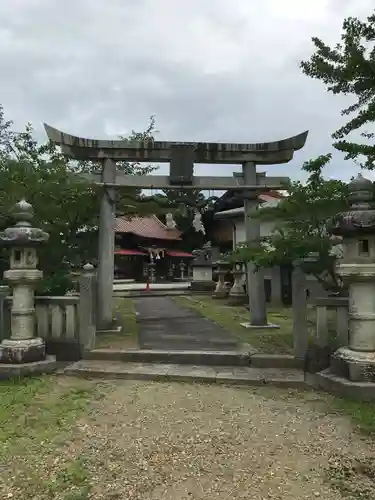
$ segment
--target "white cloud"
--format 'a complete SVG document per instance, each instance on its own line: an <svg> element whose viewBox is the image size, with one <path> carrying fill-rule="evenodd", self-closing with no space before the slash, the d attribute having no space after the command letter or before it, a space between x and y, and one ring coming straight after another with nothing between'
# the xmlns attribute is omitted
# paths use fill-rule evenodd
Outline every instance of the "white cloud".
<svg viewBox="0 0 375 500"><path fill-rule="evenodd" d="M300 59L308 59L312 51L311 36L318 36L331 43L339 41L342 19L349 15L370 15L374 3L370 0L316 0L312 2L269 0L254 2L247 0L157 0L109 0L103 2L88 0L0 0L0 100L10 118L15 120L18 128L27 121L33 122L42 138L41 122L46 121L71 133L86 136L114 136L145 128L150 114L155 114L161 138L168 140L210 140L244 142L278 140L310 128L310 135L306 146L290 165L272 166L267 169L277 175L298 176L301 163L314 156L328 152L331 146L330 134L343 122L339 112L346 100L325 93L324 86L302 75L299 66ZM327 174L344 177L358 170L337 154ZM198 173L228 172L228 167L209 167L197 168Z"/></svg>

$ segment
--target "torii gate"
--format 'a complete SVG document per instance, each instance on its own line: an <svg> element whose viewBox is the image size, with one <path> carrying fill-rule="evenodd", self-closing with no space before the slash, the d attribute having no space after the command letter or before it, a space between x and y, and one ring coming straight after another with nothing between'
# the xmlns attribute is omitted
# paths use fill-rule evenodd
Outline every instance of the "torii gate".
<svg viewBox="0 0 375 500"><path fill-rule="evenodd" d="M307 137L308 131L284 140L274 142L247 144L222 143L170 142L148 140L144 141L128 140L99 140L82 138L67 134L45 124L45 129L50 141L61 147L62 153L73 159L99 161L103 165L101 173L86 175L89 180L104 187L101 199L100 214L98 256L98 295L97 324L98 330L108 330L112 328L112 317L114 266L114 252L115 234L114 230L115 212L115 190L124 187L135 187L145 189L169 189L186 190L193 189L210 190L243 190L245 197L245 217L246 239L249 243L256 243L260 238L260 222L251 217L253 210L257 209L259 204L258 196L261 192L282 189L288 177L266 177L264 173L256 173L256 165L269 165L286 163L292 160L295 151L304 147ZM251 324L255 326L267 326L267 320L263 270L255 271L253 264L248 263L248 290L250 306ZM144 176L128 175L116 171L116 161L139 162L170 162L170 176L148 175ZM242 164L242 174L235 174L231 177L211 177L193 176L194 163L221 164Z"/></svg>

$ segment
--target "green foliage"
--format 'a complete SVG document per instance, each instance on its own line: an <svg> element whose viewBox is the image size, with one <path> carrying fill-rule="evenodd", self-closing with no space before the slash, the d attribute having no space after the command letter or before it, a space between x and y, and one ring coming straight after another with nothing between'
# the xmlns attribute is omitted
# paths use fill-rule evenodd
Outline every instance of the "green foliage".
<svg viewBox="0 0 375 500"><path fill-rule="evenodd" d="M332 48L315 36L312 40L317 52L309 60L301 62L302 70L306 75L323 82L329 91L335 94L351 95L355 97L355 102L341 112L345 116L354 115L349 121L333 134L333 138L338 140L334 145L337 149L346 153L346 159L366 158L360 163L364 168L373 169L375 165L375 146L374 142L375 134L371 131L365 131L363 127L368 126L372 127L375 119L375 11L365 22L351 16L344 20L342 27L341 42ZM360 144L343 139L351 133L362 128L362 137L366 141Z"/></svg>
<svg viewBox="0 0 375 500"><path fill-rule="evenodd" d="M275 227L269 236L262 239L261 243L253 246L242 245L229 256L230 260L251 261L258 267L271 267L276 265L291 264L297 260L305 259L314 254L315 258L310 260L305 265L306 272L313 274L326 286L332 288L337 288L341 286L335 274L334 266L335 258L332 254L333 241L327 227L330 218L339 212L347 208L347 185L340 181L324 179L322 173L323 167L331 160L331 155L324 155L303 164L302 170L309 174L307 182L293 181L287 186L288 196L282 200L276 207L260 209L256 215L261 220L275 221Z"/></svg>
<svg viewBox="0 0 375 500"><path fill-rule="evenodd" d="M34 224L48 232L50 236L49 242L39 249L40 267L44 273L44 281L36 292L43 294L64 294L72 285L68 274L72 267L81 266L86 261L96 262L97 250L97 233L99 214L99 200L100 188L83 180L77 173L93 170L95 166L89 163L85 165L67 161L52 144L38 144L33 137L33 128L28 124L23 133L15 133L12 129L12 122L5 120L3 111L0 105L0 215L0 223L3 229L13 223L8 215L15 203L24 198L33 205L35 213ZM116 207L121 214L145 213L158 208L147 203L141 203L141 195L135 190L126 189L118 197ZM149 173L151 167L127 164L126 172ZM1 249L0 262L2 269L7 261L6 250ZM152 120L145 134L149 134L155 127ZM120 166L125 170L125 164ZM132 134L137 138L137 133Z"/></svg>

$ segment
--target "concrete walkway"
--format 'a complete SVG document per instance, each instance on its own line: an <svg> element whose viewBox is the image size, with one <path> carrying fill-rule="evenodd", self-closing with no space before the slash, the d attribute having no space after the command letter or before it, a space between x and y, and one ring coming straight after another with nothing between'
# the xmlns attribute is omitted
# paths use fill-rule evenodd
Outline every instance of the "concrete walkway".
<svg viewBox="0 0 375 500"><path fill-rule="evenodd" d="M143 349L188 350L209 350L213 351L226 350L236 350L240 348L239 342L220 326L205 318L197 313L179 305L170 297L152 297L148 298L139 298L134 300L138 323L140 328L139 337L139 347Z"/></svg>
<svg viewBox="0 0 375 500"><path fill-rule="evenodd" d="M177 282L173 283L150 283L149 286L151 291L174 291L172 290L178 291L189 290L191 283L189 282ZM113 287L113 291L145 291L146 283L132 283L118 282L114 281Z"/></svg>

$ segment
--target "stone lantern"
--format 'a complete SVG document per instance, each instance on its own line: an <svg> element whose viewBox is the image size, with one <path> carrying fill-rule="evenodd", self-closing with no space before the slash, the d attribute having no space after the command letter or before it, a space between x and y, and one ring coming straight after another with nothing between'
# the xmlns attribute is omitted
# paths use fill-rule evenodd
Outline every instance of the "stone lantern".
<svg viewBox="0 0 375 500"><path fill-rule="evenodd" d="M234 306L237 305L245 305L248 299L244 287L244 281L243 281L245 273L242 263L236 262L232 271L233 281L234 279L233 285L229 293L229 303Z"/></svg>
<svg viewBox="0 0 375 500"><path fill-rule="evenodd" d="M199 292L211 292L215 289L216 285L213 279L213 267L212 250L211 245L208 241L202 248L203 249L193 251L194 258L191 264L193 271L193 276L191 284L191 290Z"/></svg>
<svg viewBox="0 0 375 500"><path fill-rule="evenodd" d="M32 227L30 222L34 215L32 206L23 199L13 208L13 215L16 222L15 226L7 229L0 236L0 242L11 249L10 262L10 269L4 273L4 278L13 289L13 297L11 311L11 334L9 339L5 339L0 345L0 363L19 364L34 362L44 360L46 356L44 339L34 337L35 321L35 304L34 293L35 287L44 274L37 269L38 259L36 250L37 246L47 241L50 236L41 229Z"/></svg>
<svg viewBox="0 0 375 500"><path fill-rule="evenodd" d="M343 255L337 266L337 272L349 289L349 346L339 348L333 356L331 369L337 374L356 382L361 381L375 380L375 210L372 206L373 202L373 183L359 174L349 185L349 199L351 207L349 211L340 213L334 218L332 230L333 235L342 236Z"/></svg>
<svg viewBox="0 0 375 500"><path fill-rule="evenodd" d="M212 297L218 299L223 299L227 297L229 292L226 286L225 281L225 277L230 267L229 263L223 260L220 260L215 263L217 268L218 281L217 281L215 290Z"/></svg>

